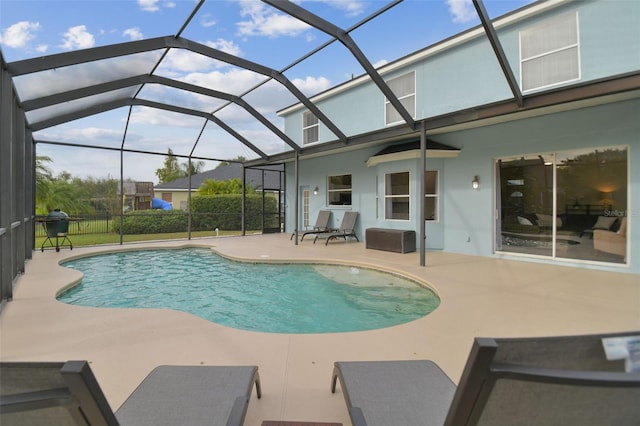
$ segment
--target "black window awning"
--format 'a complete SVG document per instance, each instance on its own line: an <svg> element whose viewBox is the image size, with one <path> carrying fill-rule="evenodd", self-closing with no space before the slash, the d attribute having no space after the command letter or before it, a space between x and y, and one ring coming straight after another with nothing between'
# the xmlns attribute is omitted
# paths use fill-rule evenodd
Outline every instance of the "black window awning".
<svg viewBox="0 0 640 426"><path fill-rule="evenodd" d="M372 156L367 161L367 166L371 167L379 164L393 161L397 161L420 158L421 154L420 147L420 140L407 142L388 146ZM459 155L460 149L428 139L426 142L426 154L427 158L454 158Z"/></svg>

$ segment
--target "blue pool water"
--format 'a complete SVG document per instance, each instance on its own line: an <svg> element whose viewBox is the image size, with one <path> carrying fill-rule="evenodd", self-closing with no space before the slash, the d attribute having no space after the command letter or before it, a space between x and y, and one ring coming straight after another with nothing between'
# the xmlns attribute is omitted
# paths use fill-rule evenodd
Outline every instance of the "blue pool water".
<svg viewBox="0 0 640 426"><path fill-rule="evenodd" d="M64 303L84 306L126 308L166 308L188 312L213 322L235 328L255 331L285 333L324 333L369 330L401 324L423 317L439 306L439 299L433 292L411 281L391 274L353 267L327 265L248 263L231 261L214 254L209 249L152 250L130 251L93 256L65 262L64 266L83 271L82 283L57 298Z"/></svg>

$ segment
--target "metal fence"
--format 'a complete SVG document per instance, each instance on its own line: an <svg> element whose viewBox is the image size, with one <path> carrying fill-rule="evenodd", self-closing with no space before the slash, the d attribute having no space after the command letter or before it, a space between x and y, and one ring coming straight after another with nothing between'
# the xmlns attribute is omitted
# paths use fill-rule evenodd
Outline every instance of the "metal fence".
<svg viewBox="0 0 640 426"><path fill-rule="evenodd" d="M72 235L95 234L113 232L112 215L75 215L69 218L69 234ZM46 237L46 231L45 227L46 223L46 216L36 216L36 225L35 234L36 238L42 237Z"/></svg>
<svg viewBox="0 0 640 426"><path fill-rule="evenodd" d="M156 210L143 210L125 214L123 218L123 235L189 232L189 216L187 212L176 210L169 212L163 212ZM120 234L120 216L105 215L73 215L69 217L69 224L68 235L108 234ZM242 231L242 213L200 213L191 215L191 231ZM282 232L284 218L281 213L265 213L263 214L245 216L245 230L249 231L274 232ZM46 238L46 216L36 216L35 238Z"/></svg>

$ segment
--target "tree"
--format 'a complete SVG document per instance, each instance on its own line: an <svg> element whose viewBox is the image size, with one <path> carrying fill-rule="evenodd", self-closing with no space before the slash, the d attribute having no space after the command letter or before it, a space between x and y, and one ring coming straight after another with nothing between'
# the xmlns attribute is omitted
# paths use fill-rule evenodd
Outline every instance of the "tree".
<svg viewBox="0 0 640 426"><path fill-rule="evenodd" d="M192 161L191 162L187 161L179 166L182 171L183 177L187 177L187 176L201 173L205 165L204 161Z"/></svg>
<svg viewBox="0 0 640 426"><path fill-rule="evenodd" d="M159 183L165 183L170 182L182 177L182 173L177 159L173 153L170 147L164 162L164 167L160 168L156 170L156 175L159 179Z"/></svg>
<svg viewBox="0 0 640 426"><path fill-rule="evenodd" d="M236 178L219 181L212 179L206 179L197 190L197 195L213 195L236 194L242 194L242 180ZM252 194L256 192L252 187L247 186L244 194Z"/></svg>
<svg viewBox="0 0 640 426"><path fill-rule="evenodd" d="M45 200L49 198L50 187L53 177L51 170L44 163L52 162L51 158L47 156L36 156L35 178L36 180L36 210L47 212Z"/></svg>
<svg viewBox="0 0 640 426"><path fill-rule="evenodd" d="M56 177L49 180L45 187L45 192L36 192L36 210L38 214L45 214L58 208L69 214L93 214L95 211L89 202L91 195L87 189L79 178L72 178L68 172L63 172Z"/></svg>
<svg viewBox="0 0 640 426"><path fill-rule="evenodd" d="M237 156L237 157L229 161L221 161L216 167L216 169L227 166L229 165L231 161L234 162L238 162L243 163L246 161L246 157L242 156Z"/></svg>
<svg viewBox="0 0 640 426"><path fill-rule="evenodd" d="M103 212L113 213L119 211L120 198L118 194L119 181L113 178L97 179L90 177L83 179L74 177L68 172L64 171L53 177L52 170L45 164L52 162L51 158L46 156L37 156L35 168L36 178L36 215L46 215L57 207L69 214L95 214L97 209Z"/></svg>
<svg viewBox="0 0 640 426"><path fill-rule="evenodd" d="M167 183L183 177L200 173L204 167L205 163L202 161L187 161L181 164L170 148L169 147L167 156L164 163L164 167L160 168L156 170L156 175L159 179L159 183Z"/></svg>

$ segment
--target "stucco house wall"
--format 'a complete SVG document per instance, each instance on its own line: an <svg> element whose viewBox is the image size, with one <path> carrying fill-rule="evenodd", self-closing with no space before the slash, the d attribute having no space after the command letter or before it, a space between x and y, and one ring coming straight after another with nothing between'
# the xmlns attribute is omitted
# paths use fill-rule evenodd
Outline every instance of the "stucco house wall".
<svg viewBox="0 0 640 426"><path fill-rule="evenodd" d="M640 197L636 196L640 187L640 101L636 91L614 100L603 98L560 108L551 108L462 130L450 129L430 131L427 138L461 149L457 158L427 158L427 170L438 170L440 197L439 220L426 222L426 249L485 256L504 256L496 251L496 160L502 157L551 153L584 148L601 149L616 146L626 146L628 156L627 209L629 242L626 263L621 265L560 259L522 256L522 260L569 263L575 266L640 273L640 225ZM344 208L327 206L327 175L352 174L353 190L352 210L360 212L357 228L358 235L363 239L365 228L378 227L419 230L419 207L417 177L421 175L419 160L404 160L367 167L366 160L388 143L300 161L299 188L294 187L295 178L292 163L287 164L287 231L295 229L294 197L297 191L318 186L319 194L310 198L310 223L314 221L319 210L330 209L334 213L332 226L338 227ZM640 70L640 2L577 1L552 1L539 13L517 12L495 23L502 44L516 78L520 80L520 31L556 16L577 13L580 67L580 79L552 87L571 86ZM416 119L427 118L507 99L512 96L488 42L472 31L426 49L379 70L385 78L416 71ZM325 113L349 136L384 129L384 97L369 80L355 80L319 95L314 99ZM410 172L411 213L407 221L384 219L384 174L403 171ZM296 105L284 111L286 133L297 142L301 140L303 107ZM320 124L320 143L336 138ZM480 187L472 190L471 181L475 175L480 176Z"/></svg>

